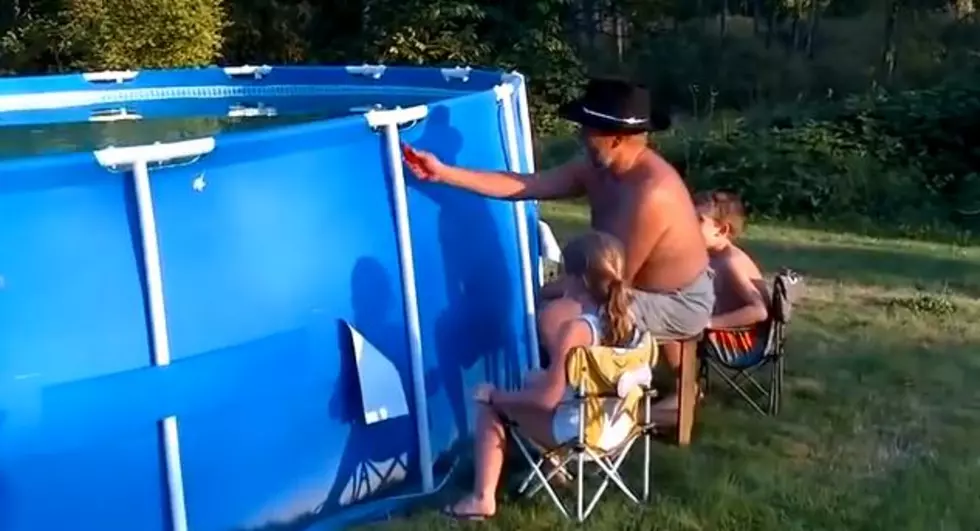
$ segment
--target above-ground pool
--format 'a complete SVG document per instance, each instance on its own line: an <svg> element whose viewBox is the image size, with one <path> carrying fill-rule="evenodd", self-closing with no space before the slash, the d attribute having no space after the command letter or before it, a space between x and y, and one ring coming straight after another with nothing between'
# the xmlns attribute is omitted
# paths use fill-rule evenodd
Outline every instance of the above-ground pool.
<svg viewBox="0 0 980 531"><path fill-rule="evenodd" d="M533 299L538 279L536 212L534 205L491 200L444 186L419 182L403 168L398 148L402 140L464 167L528 172L534 170L525 85L519 74L436 68L262 66L169 71L115 72L0 80L0 529L7 531L88 530L121 531L327 528L387 513L417 494L431 493L449 472L472 424L471 389L482 380L512 387L537 360Z"/></svg>

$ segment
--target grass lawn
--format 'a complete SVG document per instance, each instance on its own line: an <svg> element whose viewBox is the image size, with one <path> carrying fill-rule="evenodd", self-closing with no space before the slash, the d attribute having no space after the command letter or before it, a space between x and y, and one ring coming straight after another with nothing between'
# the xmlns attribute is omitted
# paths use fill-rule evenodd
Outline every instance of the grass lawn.
<svg viewBox="0 0 980 531"><path fill-rule="evenodd" d="M980 300L980 249L767 226L751 226L743 245L770 271L785 265L802 271L808 278L807 296L789 330L785 401L779 418L763 418L737 402L720 400L720 380L699 414L693 445L686 449L658 445L655 451L653 500L639 508L611 489L586 525L587 529L788 531L793 530L980 530ZM577 527L563 519L544 496L531 501L502 498L497 518L481 524L457 524L431 512L381 525L378 529L434 531L462 527L534 531ZM586 226L586 214L580 206L561 204L544 206L544 213L561 237ZM642 461L638 451L631 466L638 475Z"/></svg>

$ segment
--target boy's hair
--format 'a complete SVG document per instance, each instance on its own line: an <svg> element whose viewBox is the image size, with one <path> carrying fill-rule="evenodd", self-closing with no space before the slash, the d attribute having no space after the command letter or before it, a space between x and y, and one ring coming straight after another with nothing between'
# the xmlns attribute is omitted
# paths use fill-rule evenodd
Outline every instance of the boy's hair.
<svg viewBox="0 0 980 531"><path fill-rule="evenodd" d="M712 190L699 193L695 196L695 206L703 210L703 214L721 225L729 225L729 239L738 238L743 232L746 218L744 206L739 196L733 192L718 190Z"/></svg>

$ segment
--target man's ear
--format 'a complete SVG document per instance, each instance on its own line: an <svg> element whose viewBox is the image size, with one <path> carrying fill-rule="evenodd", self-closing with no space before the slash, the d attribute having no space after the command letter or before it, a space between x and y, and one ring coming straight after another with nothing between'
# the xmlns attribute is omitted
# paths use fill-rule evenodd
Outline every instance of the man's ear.
<svg viewBox="0 0 980 531"><path fill-rule="evenodd" d="M621 135L616 135L612 137L611 146L611 147L615 148L620 146L620 145L624 143L625 139L626 138Z"/></svg>

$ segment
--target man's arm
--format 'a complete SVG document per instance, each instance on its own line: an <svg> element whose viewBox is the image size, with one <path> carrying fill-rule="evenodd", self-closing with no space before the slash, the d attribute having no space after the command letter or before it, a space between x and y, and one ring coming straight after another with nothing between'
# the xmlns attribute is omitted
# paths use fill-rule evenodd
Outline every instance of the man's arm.
<svg viewBox="0 0 980 531"><path fill-rule="evenodd" d="M541 199L561 199L581 196L584 192L582 173L587 169L585 161L572 161L556 168L534 175L529 175L505 172L491 172L470 170L453 166L446 166L438 177L440 181L489 197L514 200Z"/></svg>

